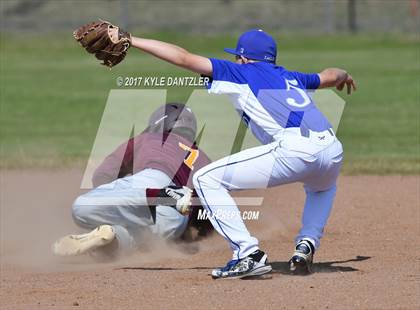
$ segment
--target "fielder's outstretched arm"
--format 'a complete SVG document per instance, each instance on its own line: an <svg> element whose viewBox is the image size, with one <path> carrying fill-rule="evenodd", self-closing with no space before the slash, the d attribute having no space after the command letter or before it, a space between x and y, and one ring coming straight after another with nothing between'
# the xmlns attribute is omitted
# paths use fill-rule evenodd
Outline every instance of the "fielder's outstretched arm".
<svg viewBox="0 0 420 310"><path fill-rule="evenodd" d="M341 91L346 84L347 88L347 93L351 95L352 88L354 92L356 89L356 85L352 77L344 70L336 68L327 68L318 74L320 78L320 84L319 88L335 87Z"/></svg>
<svg viewBox="0 0 420 310"><path fill-rule="evenodd" d="M140 38L133 36L131 40L132 46L161 59L180 67L208 76L212 76L212 65L209 59L205 57L193 54L182 48L173 44L168 43L156 40ZM347 87L347 93L350 94L352 89L356 91L356 86L351 76L344 70L336 68L328 68L319 73L320 79L320 84L319 88L335 87L341 91L346 84Z"/></svg>
<svg viewBox="0 0 420 310"><path fill-rule="evenodd" d="M208 76L212 76L212 65L209 59L205 57L193 54L182 48L178 46L168 43L156 40L139 38L133 36L131 40L132 46L152 55L175 65L192 71L198 73Z"/></svg>

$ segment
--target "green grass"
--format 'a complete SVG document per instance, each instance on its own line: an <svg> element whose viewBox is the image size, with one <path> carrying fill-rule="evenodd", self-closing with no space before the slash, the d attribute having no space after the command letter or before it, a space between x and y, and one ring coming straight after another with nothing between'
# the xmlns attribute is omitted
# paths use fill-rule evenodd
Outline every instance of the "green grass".
<svg viewBox="0 0 420 310"><path fill-rule="evenodd" d="M0 86L1 98L0 123L1 145L1 167L58 167L62 165L85 164L91 149L105 105L109 90L117 88L115 82L116 76L191 76L190 73L164 63L132 49L125 62L111 71L97 64L93 57L82 51L69 35L50 34L39 37L1 34L1 62ZM358 82L359 90L352 96L341 95L347 102L338 133L344 145L346 158L344 172L350 174L364 173L375 174L401 173L406 174L420 174L419 143L420 136L419 129L420 109L419 105L420 65L419 38L370 35L360 36L333 36L313 37L285 35L277 36L279 47L278 63L290 69L310 72L333 66L346 68ZM173 42L202 55L216 57L228 57L220 51L224 47L235 45L235 37L202 37L168 33L161 33L148 36ZM168 100L187 101L193 88L169 88ZM219 124L220 119L207 107L202 107L207 123ZM217 142L212 145L217 148Z"/></svg>

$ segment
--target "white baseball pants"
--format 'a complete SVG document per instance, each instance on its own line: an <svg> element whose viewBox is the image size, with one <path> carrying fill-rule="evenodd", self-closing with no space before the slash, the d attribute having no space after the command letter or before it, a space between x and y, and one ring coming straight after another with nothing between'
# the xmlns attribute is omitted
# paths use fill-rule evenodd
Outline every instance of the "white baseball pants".
<svg viewBox="0 0 420 310"><path fill-rule="evenodd" d="M148 207L145 188L161 188L173 184L170 178L164 173L155 169L145 169L133 175L118 179L108 184L102 185L78 197L73 204L72 212L75 223L81 227L91 229L104 224L112 225L115 229L117 238L122 251L131 251L136 245L135 241L144 229L145 229L163 238L175 238L180 237L185 230L188 222L188 216L181 215L176 209L166 206L156 206L156 223L154 224Z"/></svg>
<svg viewBox="0 0 420 310"><path fill-rule="evenodd" d="M336 182L342 162L343 154L342 146L338 139L329 131L319 133L311 132L309 138L301 136L299 128L288 128L279 140L270 144L245 150L214 162L196 172L193 179L195 188L205 209L210 214L209 218L217 231L228 241L233 252L233 259L241 259L258 249L258 240L250 235L240 215L238 208L228 192L232 190L265 188L293 182L303 182L306 193L306 199L302 221L302 227L296 239L309 238L318 247L333 204L336 190ZM214 216L219 214L228 214L228 217Z"/></svg>

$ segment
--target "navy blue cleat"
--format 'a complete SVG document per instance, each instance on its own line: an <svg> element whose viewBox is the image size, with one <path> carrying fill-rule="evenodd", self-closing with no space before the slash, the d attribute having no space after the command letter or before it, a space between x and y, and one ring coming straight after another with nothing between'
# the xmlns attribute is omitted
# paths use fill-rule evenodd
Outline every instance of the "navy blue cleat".
<svg viewBox="0 0 420 310"><path fill-rule="evenodd" d="M289 266L290 270L293 274L300 275L306 275L312 273L312 269L313 257L315 251L314 247L310 241L304 239L298 242L295 248L294 254L293 255L289 262Z"/></svg>
<svg viewBox="0 0 420 310"><path fill-rule="evenodd" d="M224 278L237 279L241 278L254 277L260 276L268 273L272 271L271 265L268 265L267 255L263 251L257 250L248 256L244 258L237 260L233 260L229 261L225 267L221 268L214 269L212 272L212 278L215 279Z"/></svg>

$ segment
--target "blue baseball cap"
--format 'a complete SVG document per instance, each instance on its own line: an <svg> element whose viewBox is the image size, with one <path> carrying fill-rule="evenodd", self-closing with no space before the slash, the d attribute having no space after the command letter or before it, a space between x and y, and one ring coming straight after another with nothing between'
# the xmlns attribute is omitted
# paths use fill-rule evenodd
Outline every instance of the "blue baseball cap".
<svg viewBox="0 0 420 310"><path fill-rule="evenodd" d="M236 49L228 48L224 48L224 51L233 55L242 56L246 57L250 59L268 62L275 63L276 59L277 51L277 46L275 40L267 33L260 29L252 29L242 34L239 38L237 44Z"/></svg>

